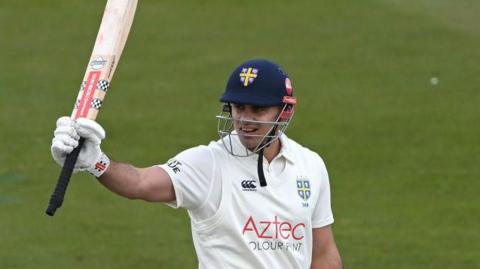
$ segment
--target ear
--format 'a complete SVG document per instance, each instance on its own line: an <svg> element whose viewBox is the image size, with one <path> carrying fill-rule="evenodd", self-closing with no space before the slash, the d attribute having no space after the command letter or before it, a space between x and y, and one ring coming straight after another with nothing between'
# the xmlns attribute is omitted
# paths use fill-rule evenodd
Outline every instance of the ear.
<svg viewBox="0 0 480 269"><path fill-rule="evenodd" d="M285 109L281 112L280 116L280 120L285 121L287 121L291 119L294 113L294 106L292 105L286 105Z"/></svg>

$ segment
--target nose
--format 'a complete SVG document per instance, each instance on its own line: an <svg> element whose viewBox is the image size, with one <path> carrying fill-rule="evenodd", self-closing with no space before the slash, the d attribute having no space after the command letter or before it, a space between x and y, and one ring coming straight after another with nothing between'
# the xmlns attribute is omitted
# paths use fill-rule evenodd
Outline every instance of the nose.
<svg viewBox="0 0 480 269"><path fill-rule="evenodd" d="M239 115L239 121L243 122L244 121L248 121L246 122L254 120L254 118L252 114L242 113L243 114Z"/></svg>
<svg viewBox="0 0 480 269"><path fill-rule="evenodd" d="M240 122L245 121L249 121L256 120L256 117L254 112L250 107L246 107L241 111L239 111L237 117Z"/></svg>

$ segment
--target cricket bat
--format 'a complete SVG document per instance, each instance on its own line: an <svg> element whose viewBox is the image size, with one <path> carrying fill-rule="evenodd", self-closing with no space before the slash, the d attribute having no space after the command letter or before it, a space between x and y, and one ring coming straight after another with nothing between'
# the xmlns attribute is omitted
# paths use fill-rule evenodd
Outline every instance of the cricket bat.
<svg viewBox="0 0 480 269"><path fill-rule="evenodd" d="M78 94L71 117L73 119L77 119L81 117L95 120L101 107L126 42L133 20L138 0L108 0L106 6L87 69ZM78 146L67 156L54 191L50 198L49 205L46 211L47 215L53 216L58 208L63 204L65 193L79 153L83 145L84 139L80 138Z"/></svg>

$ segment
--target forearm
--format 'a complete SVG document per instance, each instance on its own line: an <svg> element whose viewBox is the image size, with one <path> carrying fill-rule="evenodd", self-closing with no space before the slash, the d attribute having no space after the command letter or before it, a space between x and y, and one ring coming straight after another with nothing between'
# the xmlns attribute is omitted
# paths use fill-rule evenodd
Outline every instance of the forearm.
<svg viewBox="0 0 480 269"><path fill-rule="evenodd" d="M109 167L102 176L100 176L99 180L106 188L119 195L131 199L141 199L152 202L170 202L175 200L175 192L169 176L163 169L157 166L153 166L145 168L138 168L133 165L111 161Z"/></svg>
<svg viewBox="0 0 480 269"><path fill-rule="evenodd" d="M133 165L111 161L109 167L105 172L98 180L107 188L113 192L121 196L131 199L136 199L140 198L141 174L141 168L134 167Z"/></svg>

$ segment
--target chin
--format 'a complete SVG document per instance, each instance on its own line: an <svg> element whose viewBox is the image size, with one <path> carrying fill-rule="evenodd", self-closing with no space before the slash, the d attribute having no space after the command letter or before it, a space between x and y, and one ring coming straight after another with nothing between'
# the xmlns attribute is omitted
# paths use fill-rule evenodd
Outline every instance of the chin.
<svg viewBox="0 0 480 269"><path fill-rule="evenodd" d="M257 138L245 137L240 137L240 140L243 146L247 148L248 150L252 151L256 148L259 143L258 139Z"/></svg>

